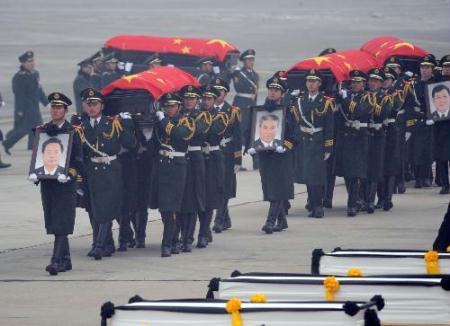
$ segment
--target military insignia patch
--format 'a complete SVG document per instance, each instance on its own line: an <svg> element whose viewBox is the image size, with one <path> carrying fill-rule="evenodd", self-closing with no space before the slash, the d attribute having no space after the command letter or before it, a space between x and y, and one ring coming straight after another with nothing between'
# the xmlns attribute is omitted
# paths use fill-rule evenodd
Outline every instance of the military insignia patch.
<svg viewBox="0 0 450 326"><path fill-rule="evenodd" d="M94 94L95 94L93 90L90 90L88 94L90 96L94 96Z"/></svg>
<svg viewBox="0 0 450 326"><path fill-rule="evenodd" d="M61 96L57 93L54 94L54 99L58 100L60 97Z"/></svg>

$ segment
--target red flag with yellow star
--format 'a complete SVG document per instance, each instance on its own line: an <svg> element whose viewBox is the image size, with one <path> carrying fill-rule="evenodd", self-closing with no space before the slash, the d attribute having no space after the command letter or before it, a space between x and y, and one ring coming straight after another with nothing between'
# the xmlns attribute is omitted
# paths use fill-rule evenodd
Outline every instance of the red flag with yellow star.
<svg viewBox="0 0 450 326"><path fill-rule="evenodd" d="M221 62L223 62L228 52L238 52L237 48L224 40L218 39L206 39L171 37L165 37L142 35L118 35L107 40L104 47L112 50L137 51L147 52L168 53L183 54L201 57L210 56Z"/></svg>
<svg viewBox="0 0 450 326"><path fill-rule="evenodd" d="M174 67L162 66L164 67L156 67L150 70L147 70L133 75L125 76L111 83L101 90L103 95L107 95L117 89L127 90L138 89L147 90L155 100L158 100L162 95L166 93L179 91L183 86L190 85L200 86L200 85L197 79L188 73L178 68Z"/></svg>

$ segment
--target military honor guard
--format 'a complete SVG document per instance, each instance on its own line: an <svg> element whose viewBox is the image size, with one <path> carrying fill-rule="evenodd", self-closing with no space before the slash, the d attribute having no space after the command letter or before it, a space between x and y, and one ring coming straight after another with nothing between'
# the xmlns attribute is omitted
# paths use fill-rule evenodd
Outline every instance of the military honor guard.
<svg viewBox="0 0 450 326"><path fill-rule="evenodd" d="M40 84L39 72L35 68L34 51L27 51L18 57L20 64L20 69L14 76L12 80L12 88L14 95L14 101L15 105L14 114L14 128L6 134L6 138L3 142L3 146L6 154L11 155L10 149L21 139L28 134L28 143L27 148L31 151L34 138L32 130L35 126L42 124L42 118L39 107L39 102L46 107L49 103Z"/></svg>
<svg viewBox="0 0 450 326"><path fill-rule="evenodd" d="M286 109L286 118L284 122L284 139L283 144L276 147L275 150L267 150L259 152L260 162L260 174L264 200L270 202L269 210L266 221L262 229L266 234L270 234L281 231L288 228L286 216L286 202L294 197L294 168L293 149L299 140L299 133L298 129L299 115L297 108L293 106ZM270 113L281 106L285 105L282 100L287 87L285 82L276 77L272 77L266 83L268 94L263 107ZM253 156L256 152L255 148L250 148L246 151Z"/></svg>
<svg viewBox="0 0 450 326"><path fill-rule="evenodd" d="M197 64L199 68L199 74L197 78L201 85L204 86L212 82L216 77L216 75L214 71L214 58L210 57L205 57L198 60Z"/></svg>
<svg viewBox="0 0 450 326"><path fill-rule="evenodd" d="M74 79L73 86L74 97L76 109L76 113L79 115L83 114L81 95L82 91L87 88L92 87L91 76L93 69L89 58L78 63L79 69L76 78Z"/></svg>
<svg viewBox="0 0 450 326"><path fill-rule="evenodd" d="M229 123L228 115L214 106L215 100L219 97L220 93L211 83L202 88L201 110L209 113L211 118L211 126L205 136L202 148L205 161L206 191L205 210L199 213L199 231L198 235L197 248L205 248L212 240L211 226L214 210L219 209L223 206L225 186L224 177L225 179L225 167L224 154L221 149L220 145Z"/></svg>
<svg viewBox="0 0 450 326"><path fill-rule="evenodd" d="M159 53L154 53L143 62L147 65L148 65L148 69L152 69L156 67L162 66L163 63L161 58L160 57Z"/></svg>
<svg viewBox="0 0 450 326"><path fill-rule="evenodd" d="M130 115L125 113L115 117L107 117L102 114L104 106L104 97L100 92L92 88L88 88L82 92L82 98L89 118L82 120L80 127L76 129L82 139L85 167L88 183L90 199L90 207L93 219L98 228L98 232L95 243L95 247L91 254L96 260L100 260L104 257L110 256L115 251L112 247L112 220L119 219L122 214L123 184L121 162L117 159L122 147L133 149L136 145L136 140L133 131L133 125Z"/></svg>
<svg viewBox="0 0 450 326"><path fill-rule="evenodd" d="M236 197L237 185L236 175L240 169L242 162L242 146L241 123L240 109L235 106L231 106L225 99L230 90L229 83L223 79L216 78L213 83L213 87L218 90L219 95L215 101L215 109L226 114L228 119L228 126L224 133L220 144L224 158L224 196L222 206L217 209L213 229L214 232L219 233L230 228L232 224L228 206L229 199Z"/></svg>
<svg viewBox="0 0 450 326"><path fill-rule="evenodd" d="M113 52L106 55L103 59L105 70L102 74L101 77L101 86L102 88L122 77L122 75L118 68L118 60L115 56L114 52Z"/></svg>
<svg viewBox="0 0 450 326"><path fill-rule="evenodd" d="M378 68L369 70L368 75L369 102L372 110L368 129L369 137L367 178L364 181L364 199L365 205L364 209L370 214L374 213L375 209L375 199L378 187L383 181L384 177L384 158L386 142L386 129L385 122L390 115L393 104L393 100L391 96L383 91L382 88L385 76L383 70Z"/></svg>
<svg viewBox="0 0 450 326"><path fill-rule="evenodd" d="M30 174L29 180L37 184L40 183L42 204L44 212L45 226L47 233L55 236L54 241L53 252L50 263L45 270L51 275L56 275L60 272L64 272L72 269L72 264L70 255L68 235L73 233L75 220L76 196L76 192L75 181L79 171L82 169L82 153L81 144L78 137L75 134L71 148L71 152L67 154L69 158L69 163L68 174L58 173L57 179L38 179L38 175L34 173ZM70 99L62 93L54 92L49 95L51 121L36 128L36 129L46 133L53 139L57 134L73 131L73 127L65 118L68 108L72 103ZM63 144L60 142L54 146L61 147L60 152L67 151L68 149L63 149Z"/></svg>
<svg viewBox="0 0 450 326"><path fill-rule="evenodd" d="M369 101L369 94L366 93L365 86L367 79L367 75L363 72L359 70L353 70L349 72L350 86L350 91L342 89L338 98L339 104L339 112L336 117L338 119L338 138L336 152L336 165L337 175L344 177L348 194L347 207L347 214L350 218L356 216L358 211L358 202L360 198L361 182L367 178L369 134L368 127L371 118L372 106Z"/></svg>
<svg viewBox="0 0 450 326"><path fill-rule="evenodd" d="M324 216L323 204L324 196L324 189L326 182L326 162L330 157L333 149L334 141L334 118L333 113L335 105L334 100L325 96L319 91L321 85L322 77L319 71L312 69L307 72L306 77L306 84L307 92L303 96L299 97L296 104L300 114L300 141L298 145L298 159L297 170L298 182L306 184L308 193L308 208L310 212L309 217L320 218Z"/></svg>
<svg viewBox="0 0 450 326"><path fill-rule="evenodd" d="M183 99L183 115L193 120L195 124L195 131L192 137L189 141L186 157L187 165L186 180L182 204L180 210L177 214L177 220L181 234L180 240L177 233L174 246L180 241L182 252L191 252L194 239L194 235L198 213L206 211L206 181L205 158L202 151L202 147L204 143L206 134L209 130L211 126L212 120L210 113L204 110L200 110L199 104L202 93L200 89L192 85L187 85L180 90L180 94Z"/></svg>
<svg viewBox="0 0 450 326"><path fill-rule="evenodd" d="M252 113L250 108L256 105L259 86L259 80L260 78L258 74L254 69L256 51L252 49L245 50L247 51L242 52L239 59L242 63L242 67L236 69L232 74L232 79L234 84L234 88L236 92L232 105L240 108L242 117L241 121L241 125L243 141L243 145L248 145L247 143L250 138L252 120L251 122ZM253 155L253 169L258 169L258 155Z"/></svg>
<svg viewBox="0 0 450 326"><path fill-rule="evenodd" d="M156 115L159 121L155 130L159 148L158 153L157 160L153 170L151 208L157 208L161 214L162 220L164 226L161 249L161 257L170 257L172 253L172 245L176 229L176 214L181 211L182 204L185 187L187 166L186 153L188 149L189 141L193 136L195 132L195 122L189 117L182 115L181 110L182 98L176 93L166 93L159 100L160 105L164 111L157 111Z"/></svg>

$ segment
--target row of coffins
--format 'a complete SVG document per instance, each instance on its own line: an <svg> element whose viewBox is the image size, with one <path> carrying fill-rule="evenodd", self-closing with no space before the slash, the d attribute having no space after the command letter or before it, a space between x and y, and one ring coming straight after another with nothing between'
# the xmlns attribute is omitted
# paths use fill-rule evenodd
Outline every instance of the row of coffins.
<svg viewBox="0 0 450 326"><path fill-rule="evenodd" d="M333 252L325 253L320 248L313 251L311 266L313 274L273 273L242 273L235 271L227 279L213 278L209 284L206 299L152 301L136 296L130 299L128 304L115 307L109 302L102 306L102 324L105 326L109 317L113 326L150 325L249 325L253 326L316 325L364 325L369 326L386 325L450 325L450 274L450 253L439 253L434 251L344 250L337 248Z"/></svg>

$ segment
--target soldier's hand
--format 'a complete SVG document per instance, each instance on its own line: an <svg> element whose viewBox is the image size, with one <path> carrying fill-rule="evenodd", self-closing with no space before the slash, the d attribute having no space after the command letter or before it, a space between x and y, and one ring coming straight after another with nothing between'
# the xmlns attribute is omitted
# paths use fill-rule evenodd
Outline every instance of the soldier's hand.
<svg viewBox="0 0 450 326"><path fill-rule="evenodd" d="M119 115L121 118L122 119L132 119L131 114L128 112L120 112Z"/></svg>
<svg viewBox="0 0 450 326"><path fill-rule="evenodd" d="M61 175L58 175L57 180L58 182L63 183L68 183L66 182L70 181L70 177L63 174L59 174Z"/></svg>
<svg viewBox="0 0 450 326"><path fill-rule="evenodd" d="M159 121L163 120L165 116L163 112L161 111L157 111L156 113L156 117L157 117Z"/></svg>
<svg viewBox="0 0 450 326"><path fill-rule="evenodd" d="M340 94L343 99L347 98L348 94L347 95L347 90L343 89L341 89L339 93L340 93Z"/></svg>
<svg viewBox="0 0 450 326"><path fill-rule="evenodd" d="M256 152L255 148L249 148L247 151L247 153L251 155L255 155L256 153Z"/></svg>
<svg viewBox="0 0 450 326"><path fill-rule="evenodd" d="M36 174L35 173L31 173L28 177L28 181L33 182L31 183L36 183L38 180L38 178Z"/></svg>
<svg viewBox="0 0 450 326"><path fill-rule="evenodd" d="M241 165L236 165L235 163L234 168L234 174L236 174L240 171Z"/></svg>
<svg viewBox="0 0 450 326"><path fill-rule="evenodd" d="M277 153L284 153L286 152L286 148L285 148L282 146L277 146L275 150Z"/></svg>

